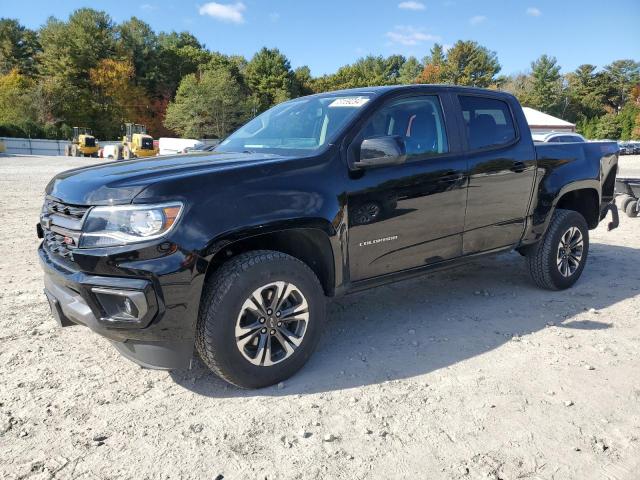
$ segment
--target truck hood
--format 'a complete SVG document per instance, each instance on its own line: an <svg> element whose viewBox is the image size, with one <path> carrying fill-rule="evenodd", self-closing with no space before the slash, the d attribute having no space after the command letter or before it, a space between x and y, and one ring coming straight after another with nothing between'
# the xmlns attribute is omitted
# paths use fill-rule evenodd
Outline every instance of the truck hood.
<svg viewBox="0 0 640 480"><path fill-rule="evenodd" d="M65 203L76 205L106 205L131 203L133 199L149 185L166 180L195 175L205 174L230 169L244 168L255 165L282 161L285 157L271 154L257 153L224 153L209 152L201 154L193 154L176 156L154 157L113 162L74 169L63 172L55 176L46 187L46 194L54 197Z"/></svg>

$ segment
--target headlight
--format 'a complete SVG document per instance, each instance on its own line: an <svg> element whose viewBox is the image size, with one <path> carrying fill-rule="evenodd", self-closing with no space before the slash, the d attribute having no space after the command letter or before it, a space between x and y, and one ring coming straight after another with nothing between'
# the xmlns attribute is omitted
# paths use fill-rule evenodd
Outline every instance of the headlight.
<svg viewBox="0 0 640 480"><path fill-rule="evenodd" d="M79 247L83 248L117 246L158 238L168 233L176 223L182 211L183 205L178 202L158 205L135 205L104 207L94 207L89 212L83 226Z"/></svg>

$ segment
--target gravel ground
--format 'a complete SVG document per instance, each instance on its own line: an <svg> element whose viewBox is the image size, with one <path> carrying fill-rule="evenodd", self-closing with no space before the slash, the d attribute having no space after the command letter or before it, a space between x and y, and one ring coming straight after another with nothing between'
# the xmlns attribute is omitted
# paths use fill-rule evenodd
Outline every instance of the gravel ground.
<svg viewBox="0 0 640 480"><path fill-rule="evenodd" d="M0 228L0 402L0 478L197 478L216 479L277 478L582 479L638 479L640 472L640 220L621 216L620 229L608 233L603 225L591 233L592 248L587 268L577 286L566 292L541 291L530 284L520 255L510 254L480 260L467 266L331 301L327 330L316 354L301 372L279 387L243 392L225 384L198 364L192 370L171 373L143 370L118 355L108 342L82 327L57 329L42 293L42 276L37 263L35 229L45 184L56 172L93 162L85 159L2 157L0 161L0 195L3 213ZM640 157L623 157L622 174L640 176Z"/></svg>

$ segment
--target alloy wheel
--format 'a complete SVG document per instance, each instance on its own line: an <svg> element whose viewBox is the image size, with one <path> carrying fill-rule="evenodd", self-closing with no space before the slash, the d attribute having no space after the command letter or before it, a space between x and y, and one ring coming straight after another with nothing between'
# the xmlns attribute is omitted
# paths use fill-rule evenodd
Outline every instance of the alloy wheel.
<svg viewBox="0 0 640 480"><path fill-rule="evenodd" d="M557 256L557 267L562 276L569 277L574 274L579 267L582 260L584 244L583 236L580 230L576 227L569 227L561 237L558 247Z"/></svg>
<svg viewBox="0 0 640 480"><path fill-rule="evenodd" d="M235 339L237 347L246 360L257 366L270 366L283 361L290 357L302 343L308 326L309 318L309 307L306 299L298 287L291 283L277 281L263 286L255 290L244 302L237 318L235 330Z"/></svg>

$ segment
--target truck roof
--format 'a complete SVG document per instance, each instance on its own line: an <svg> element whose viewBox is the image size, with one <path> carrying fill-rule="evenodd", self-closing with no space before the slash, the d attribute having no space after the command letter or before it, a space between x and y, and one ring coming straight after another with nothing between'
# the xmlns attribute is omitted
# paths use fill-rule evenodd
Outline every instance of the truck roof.
<svg viewBox="0 0 640 480"><path fill-rule="evenodd" d="M337 90L319 93L300 98L314 97L339 94L364 95L378 96L395 91L400 91L404 90L409 91L413 90L422 91L426 89L436 92L454 92L465 93L488 94L505 97L514 98L510 93L496 90L491 90L482 88L440 84L411 84L407 85L396 85L382 86L362 87L347 89Z"/></svg>

